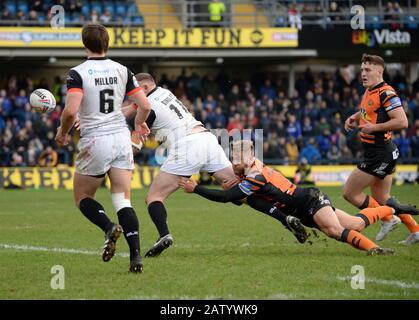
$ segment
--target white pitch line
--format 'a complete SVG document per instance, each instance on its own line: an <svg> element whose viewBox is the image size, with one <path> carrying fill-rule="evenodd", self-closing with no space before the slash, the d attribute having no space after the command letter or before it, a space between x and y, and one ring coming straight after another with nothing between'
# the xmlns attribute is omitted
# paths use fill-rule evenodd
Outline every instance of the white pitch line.
<svg viewBox="0 0 419 320"><path fill-rule="evenodd" d="M0 243L0 249L8 249L18 251L37 251L46 252L67 253L74 254L93 255L97 255L95 256L102 254L98 251L86 250L82 249L64 248L51 248L39 246L22 245L10 244L4 244ZM128 253L121 252L123 253L119 253L115 254L124 257L129 257Z"/></svg>
<svg viewBox="0 0 419 320"><path fill-rule="evenodd" d="M126 299L129 300L168 300L166 299L173 300L222 300L224 299L231 300L235 299L230 295L226 296L228 297L212 296L208 296L208 295L203 298L202 297L188 296L172 296L168 298L162 298L156 295L148 296L141 295L137 295L135 296L131 296Z"/></svg>
<svg viewBox="0 0 419 320"><path fill-rule="evenodd" d="M0 249L6 249L18 251L37 251L44 252L67 253L73 254L94 255L99 255L102 254L98 251L88 250L84 249L64 248L37 246L28 245L10 244L0 243ZM208 244L204 245L196 244L183 244L179 245L174 245L175 248L183 249L204 248L213 248L220 249L225 248L230 246L228 245L214 245ZM230 245L233 247L262 247L262 245L251 245L247 243L239 245ZM115 254L124 257L129 257L129 253L123 252ZM278 245L273 243L268 243L263 246L273 246Z"/></svg>
<svg viewBox="0 0 419 320"><path fill-rule="evenodd" d="M11 250L28 252L33 251L43 252L66 253L72 254L93 255L102 255L99 251L88 250L84 249L64 248L38 246L14 244L0 243L0 249L6 249ZM282 245L280 243L276 243L270 242L271 243L257 244L244 243L238 244L224 244L220 245L204 244L191 244L185 243L179 244L175 244L173 248L182 249L198 249L202 248L209 249L215 249L238 248L255 248L278 247ZM116 252L116 256L125 257L123 258L129 257L129 253L125 252L117 253Z"/></svg>
<svg viewBox="0 0 419 320"><path fill-rule="evenodd" d="M281 293L277 293L269 296L269 299L280 300L295 300L296 298L297 297L293 294L294 295L289 295Z"/></svg>
<svg viewBox="0 0 419 320"><path fill-rule="evenodd" d="M407 283L402 281L396 280L390 280L371 278L367 278L366 276L365 282L370 283L389 286L398 287L404 289L419 289L419 283L411 282L412 283ZM341 281L349 281L353 278L349 276L338 276L337 279Z"/></svg>

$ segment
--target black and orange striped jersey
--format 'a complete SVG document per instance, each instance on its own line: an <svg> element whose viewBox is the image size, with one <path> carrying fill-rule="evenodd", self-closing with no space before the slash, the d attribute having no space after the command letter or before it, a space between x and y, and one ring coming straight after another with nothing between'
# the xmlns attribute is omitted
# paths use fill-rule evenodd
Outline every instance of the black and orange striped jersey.
<svg viewBox="0 0 419 320"><path fill-rule="evenodd" d="M360 126L368 122L374 124L383 123L391 120L387 113L390 111L402 106L401 101L394 89L389 85L384 82L382 82L372 88L365 91L360 104ZM360 139L365 147L374 145L379 147L384 146L390 143L392 134L390 130L387 132L376 132L369 134L359 132Z"/></svg>
<svg viewBox="0 0 419 320"><path fill-rule="evenodd" d="M272 205L279 209L284 215L292 215L300 219L303 224L309 227L318 227L312 217L323 207L330 206L334 209L328 196L316 188L302 188L297 186L290 181L279 172L265 165L260 161L256 159L240 183L227 190L220 190L208 189L202 186L198 185L194 188L193 192L209 200L223 203L232 202L236 204L241 200L247 198L248 203L251 207L268 214L273 212ZM269 212L265 212L265 207Z"/></svg>
<svg viewBox="0 0 419 320"><path fill-rule="evenodd" d="M256 158L249 172L239 184L240 190L248 196L254 194L263 196L267 200L274 203L279 208L283 208L288 206L295 207L298 202L298 197L300 189L279 172L265 165L259 160Z"/></svg>

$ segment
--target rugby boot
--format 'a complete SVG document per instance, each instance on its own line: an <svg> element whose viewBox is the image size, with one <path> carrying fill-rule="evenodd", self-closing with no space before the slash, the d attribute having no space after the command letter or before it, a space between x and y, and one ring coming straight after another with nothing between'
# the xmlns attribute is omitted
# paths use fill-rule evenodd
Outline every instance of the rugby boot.
<svg viewBox="0 0 419 320"><path fill-rule="evenodd" d="M106 262L110 261L114 255L116 250L116 242L120 236L123 232L123 231L122 227L118 224L114 224L110 230L105 234L105 240L103 249L102 254L102 259L105 263Z"/></svg>
<svg viewBox="0 0 419 320"><path fill-rule="evenodd" d="M404 240L399 242L399 244L410 245L417 243L419 243L419 232L413 232L415 233L410 233L408 237Z"/></svg>
<svg viewBox="0 0 419 320"><path fill-rule="evenodd" d="M367 252L368 257L369 256L384 255L394 255L395 251L391 249L378 247L374 247L376 248L369 249Z"/></svg>
<svg viewBox="0 0 419 320"><path fill-rule="evenodd" d="M397 228L397 227L401 222L400 218L397 216L393 215L391 220L387 221L382 221L381 224L381 228L377 235L376 236L376 241L381 241L387 237L390 232Z"/></svg>
<svg viewBox="0 0 419 320"><path fill-rule="evenodd" d="M387 200L386 205L394 209L395 211L395 215L403 214L418 215L419 215L419 211L416 207L416 206L408 204L402 204L397 200L394 198L392 197Z"/></svg>
<svg viewBox="0 0 419 320"><path fill-rule="evenodd" d="M173 244L173 238L171 234L168 234L158 239L151 249L149 250L148 251L145 256L148 257L156 257L160 255L163 251Z"/></svg>
<svg viewBox="0 0 419 320"><path fill-rule="evenodd" d="M129 272L134 273L142 273L143 271L143 264L142 259L140 255L137 255L137 256L130 260L130 265Z"/></svg>
<svg viewBox="0 0 419 320"><path fill-rule="evenodd" d="M300 243L305 243L308 237L308 235L304 227L298 218L290 215L286 217L286 221L289 229L294 235Z"/></svg>

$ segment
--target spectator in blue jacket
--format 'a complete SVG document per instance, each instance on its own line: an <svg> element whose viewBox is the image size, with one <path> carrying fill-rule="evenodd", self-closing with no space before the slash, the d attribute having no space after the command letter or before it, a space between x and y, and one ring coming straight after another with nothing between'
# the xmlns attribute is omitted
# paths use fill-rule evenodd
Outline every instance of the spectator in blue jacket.
<svg viewBox="0 0 419 320"><path fill-rule="evenodd" d="M306 146L301 150L300 157L300 162L303 158L307 159L308 163L313 164L317 163L321 158L321 155L319 151L316 147L314 138L310 138Z"/></svg>
<svg viewBox="0 0 419 320"><path fill-rule="evenodd" d="M394 141L398 148L400 153L401 158L406 158L410 156L410 141L408 137L407 138L406 130L403 129L398 136Z"/></svg>
<svg viewBox="0 0 419 320"><path fill-rule="evenodd" d="M302 135L302 131L300 123L296 121L296 119L295 115L289 115L288 120L288 125L286 129L288 138L289 137L292 137L296 139L297 141Z"/></svg>
<svg viewBox="0 0 419 320"><path fill-rule="evenodd" d="M329 129L324 129L321 135L319 135L317 140L319 148L319 150L323 158L326 158L327 154L330 149L332 145L332 139L331 134Z"/></svg>

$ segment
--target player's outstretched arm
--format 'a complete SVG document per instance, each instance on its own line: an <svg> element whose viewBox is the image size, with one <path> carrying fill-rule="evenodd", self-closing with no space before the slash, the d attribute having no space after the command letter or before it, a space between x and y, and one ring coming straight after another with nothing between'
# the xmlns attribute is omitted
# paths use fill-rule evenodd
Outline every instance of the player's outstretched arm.
<svg viewBox="0 0 419 320"><path fill-rule="evenodd" d="M208 189L204 187L199 185L195 182L189 179L182 179L179 183L179 187L181 187L186 192L191 193L195 193L207 199L212 201L225 203L229 202L238 201L243 199L248 196L240 189L238 185L235 186L230 189L226 190L222 190Z"/></svg>

